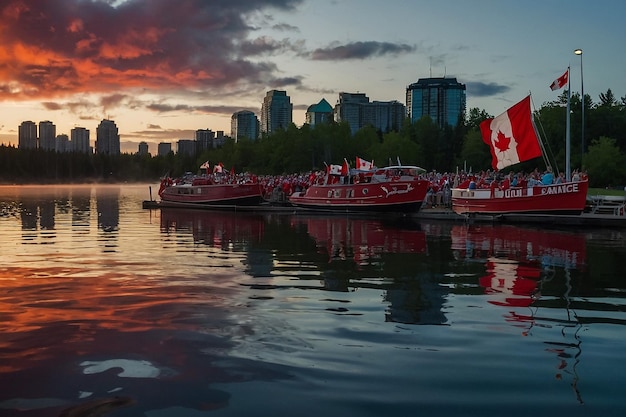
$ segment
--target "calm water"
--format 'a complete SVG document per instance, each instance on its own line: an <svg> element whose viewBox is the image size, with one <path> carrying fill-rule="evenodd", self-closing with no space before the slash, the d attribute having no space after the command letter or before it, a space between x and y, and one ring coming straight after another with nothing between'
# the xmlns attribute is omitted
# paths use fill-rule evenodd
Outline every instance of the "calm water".
<svg viewBox="0 0 626 417"><path fill-rule="evenodd" d="M626 248L624 231L596 230L564 231L445 222L290 215L256 215L180 210L142 210L141 201L149 198L148 185L135 186L33 187L0 187L0 416L277 416L290 415L305 416L623 416L626 412L626 283L623 270Z"/></svg>

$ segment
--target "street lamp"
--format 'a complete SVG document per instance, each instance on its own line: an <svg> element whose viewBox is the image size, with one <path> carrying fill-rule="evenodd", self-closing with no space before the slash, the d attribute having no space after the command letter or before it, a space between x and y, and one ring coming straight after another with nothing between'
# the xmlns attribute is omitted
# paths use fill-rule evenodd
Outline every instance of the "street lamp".
<svg viewBox="0 0 626 417"><path fill-rule="evenodd" d="M581 87L581 114L582 124L581 139L582 143L581 156L581 170L582 168L582 159L584 155L585 145L585 118L584 114L585 106L584 100L585 100L584 92L583 75L583 59L582 61L583 49L575 49L573 53L580 56Z"/></svg>

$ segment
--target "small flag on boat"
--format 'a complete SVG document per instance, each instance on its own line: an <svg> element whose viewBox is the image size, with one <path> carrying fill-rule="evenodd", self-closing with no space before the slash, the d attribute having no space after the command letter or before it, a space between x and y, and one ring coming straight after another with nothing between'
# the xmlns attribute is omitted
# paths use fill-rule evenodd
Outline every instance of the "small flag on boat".
<svg viewBox="0 0 626 417"><path fill-rule="evenodd" d="M568 68L563 75L557 78L550 86L550 87L552 91L560 89L565 86L568 82L569 72L569 66Z"/></svg>
<svg viewBox="0 0 626 417"><path fill-rule="evenodd" d="M349 171L349 164L345 158L344 159L344 160L341 171L341 175L344 176L348 175Z"/></svg>
<svg viewBox="0 0 626 417"><path fill-rule="evenodd" d="M357 156L356 159L356 169L359 170L369 170L373 169L373 161L368 161L361 158Z"/></svg>

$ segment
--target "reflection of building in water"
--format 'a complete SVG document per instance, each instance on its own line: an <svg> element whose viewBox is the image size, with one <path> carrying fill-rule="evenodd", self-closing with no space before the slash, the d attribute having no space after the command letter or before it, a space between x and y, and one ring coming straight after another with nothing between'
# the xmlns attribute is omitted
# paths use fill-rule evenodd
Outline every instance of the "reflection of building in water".
<svg viewBox="0 0 626 417"><path fill-rule="evenodd" d="M386 321L410 324L444 324L447 320L443 312L443 306L445 299L448 295L449 291L446 287L442 286L429 276L419 276L417 277L395 278L392 286L386 290L385 301L389 301L389 306L386 313Z"/></svg>
<svg viewBox="0 0 626 417"><path fill-rule="evenodd" d="M32 242L39 238L46 239L39 243L51 243L51 239L56 236L55 229L55 204L54 200L41 199L24 196L21 202L20 215L23 233L22 238L24 242Z"/></svg>
<svg viewBox="0 0 626 417"><path fill-rule="evenodd" d="M55 201L49 200L42 200L39 207L40 213L40 225L42 230L53 230L55 227Z"/></svg>
<svg viewBox="0 0 626 417"><path fill-rule="evenodd" d="M36 231L38 222L38 206L36 201L31 200L27 199L23 199L21 203L20 215L22 227L22 231Z"/></svg>
<svg viewBox="0 0 626 417"><path fill-rule="evenodd" d="M71 209L72 223L72 227L74 231L83 230L87 233L89 232L88 227L90 223L90 218L91 200L90 189L79 192L72 193L72 205Z"/></svg>
<svg viewBox="0 0 626 417"><path fill-rule="evenodd" d="M119 203L120 187L96 187L96 205L98 216L98 225L103 231L108 232L118 230L119 222Z"/></svg>

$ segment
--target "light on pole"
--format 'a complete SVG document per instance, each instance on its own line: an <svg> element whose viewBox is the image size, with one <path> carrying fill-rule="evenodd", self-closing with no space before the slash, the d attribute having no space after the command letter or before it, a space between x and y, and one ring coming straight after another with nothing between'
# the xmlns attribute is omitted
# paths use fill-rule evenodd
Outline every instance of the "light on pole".
<svg viewBox="0 0 626 417"><path fill-rule="evenodd" d="M582 123L581 140L582 144L581 155L581 170L582 168L582 159L584 155L585 147L585 114L584 116L585 104L584 102L585 98L584 94L583 71L583 59L582 61L583 49L575 49L573 53L580 56L581 87L581 117Z"/></svg>

